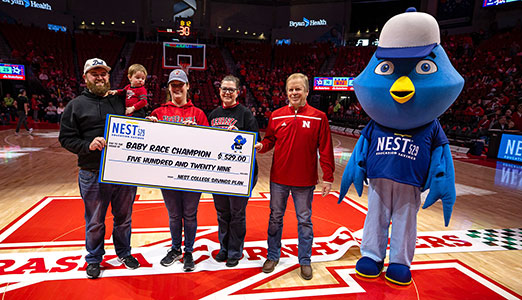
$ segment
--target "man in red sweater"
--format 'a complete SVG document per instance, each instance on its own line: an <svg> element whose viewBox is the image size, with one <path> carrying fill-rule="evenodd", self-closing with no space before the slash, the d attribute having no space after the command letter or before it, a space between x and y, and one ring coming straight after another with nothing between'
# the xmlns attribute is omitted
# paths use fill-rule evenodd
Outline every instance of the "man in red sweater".
<svg viewBox="0 0 522 300"><path fill-rule="evenodd" d="M270 184L271 199L270 204L270 215L268 231L268 250L267 259L263 266L263 272L268 273L272 272L279 261L281 250L281 240L283 225L283 219L289 194L291 191L298 221L298 257L301 268L300 276L304 279L309 280L313 277L311 265L311 254L313 239L313 229L311 220L313 193L318 180L317 165L318 158L316 154L319 150L320 157L319 162L323 171L323 179L322 196L326 196L330 191L333 180L334 163L333 150L329 125L326 114L308 105L306 100L309 90L308 77L300 73L294 73L287 78L286 85L286 90L290 105L275 110L271 115L264 139L255 145L258 152L263 153L274 148L273 160L271 169Z"/></svg>

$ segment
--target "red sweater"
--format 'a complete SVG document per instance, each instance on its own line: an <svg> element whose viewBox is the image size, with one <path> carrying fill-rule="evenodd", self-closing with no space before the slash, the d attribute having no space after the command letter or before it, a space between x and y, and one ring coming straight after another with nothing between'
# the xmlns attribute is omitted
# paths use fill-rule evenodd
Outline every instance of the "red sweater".
<svg viewBox="0 0 522 300"><path fill-rule="evenodd" d="M168 102L157 108L151 113L151 116L155 116L158 120L179 123L181 123L186 120L190 120L195 122L199 125L205 126L209 126L209 124L206 116L202 110L194 106L190 100L186 104L181 107L176 106L173 102Z"/></svg>
<svg viewBox="0 0 522 300"><path fill-rule="evenodd" d="M275 147L271 171L271 181L280 184L292 186L312 186L318 183L317 163L318 159L317 154L318 150L320 157L319 162L323 171L323 181L333 183L333 173L335 167L331 134L326 114L306 104L297 111L291 106L286 106L276 110L271 115L265 136L262 142L263 147L260 153L266 152Z"/></svg>

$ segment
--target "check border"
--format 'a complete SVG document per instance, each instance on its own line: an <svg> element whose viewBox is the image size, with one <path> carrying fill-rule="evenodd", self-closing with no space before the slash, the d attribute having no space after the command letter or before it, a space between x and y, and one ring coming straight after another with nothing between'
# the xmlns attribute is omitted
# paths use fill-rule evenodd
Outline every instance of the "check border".
<svg viewBox="0 0 522 300"><path fill-rule="evenodd" d="M248 131L234 130L233 133L240 133L248 135L253 135L252 154L252 158L250 162L250 173L248 187L248 194L236 193L223 193L209 190L199 189L191 189L189 188L185 189L177 187L164 186L160 185L151 185L127 182L122 181L104 180L107 147L103 148L99 173L98 182L104 183L151 188L157 188L175 190L208 193L213 194L228 195L246 197L251 197L254 172L254 168L256 160L256 152L254 146L257 141L257 133ZM108 146L109 142L109 125L112 118L143 121L144 122L154 122L147 119L127 116L108 114L106 118L104 137ZM176 126L187 126L203 128L207 130L230 131L230 130L222 128L197 125L186 125L179 123L160 121L156 122Z"/></svg>

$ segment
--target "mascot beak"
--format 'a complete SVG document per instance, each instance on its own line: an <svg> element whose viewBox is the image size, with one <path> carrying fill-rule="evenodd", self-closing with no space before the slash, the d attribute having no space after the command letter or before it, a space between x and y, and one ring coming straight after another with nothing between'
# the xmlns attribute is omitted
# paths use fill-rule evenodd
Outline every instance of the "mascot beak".
<svg viewBox="0 0 522 300"><path fill-rule="evenodd" d="M406 76L402 76L396 80L390 89L390 94L395 101L401 104L402 104L408 101L414 96L415 92L415 86L414 86L412 81Z"/></svg>

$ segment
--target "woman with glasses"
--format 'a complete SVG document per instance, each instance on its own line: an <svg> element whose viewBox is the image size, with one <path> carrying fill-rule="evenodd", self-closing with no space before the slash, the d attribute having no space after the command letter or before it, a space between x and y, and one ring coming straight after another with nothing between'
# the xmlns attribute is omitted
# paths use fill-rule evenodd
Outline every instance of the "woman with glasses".
<svg viewBox="0 0 522 300"><path fill-rule="evenodd" d="M237 265L242 256L243 248L246 232L246 208L249 197L232 196L213 194L213 197L218 219L218 235L220 243L220 249L215 258L217 262L226 262L226 267L233 267ZM213 110L209 115L209 122L212 127L216 127L225 128L229 130L240 130L256 132L258 139L260 141L258 125L256 120L248 108L237 102L240 81L236 76L228 75L221 81L220 94L222 105ZM252 190L257 181L257 163L255 163Z"/></svg>
<svg viewBox="0 0 522 300"><path fill-rule="evenodd" d="M172 246L165 257L161 260L160 264L166 267L181 259L182 255L181 247L182 239L182 228L184 229L185 237L185 254L183 257L184 271L194 271L195 265L192 254L197 228L197 210L201 194L201 192L194 192L165 189L161 189L165 204L167 208L169 217L169 224L172 242ZM183 70L177 69L170 73L169 77L167 99L166 103L154 110L148 118L153 121L163 121L181 123L188 125L196 125L209 126L207 119L202 110L194 106L187 96L189 87L188 77Z"/></svg>

